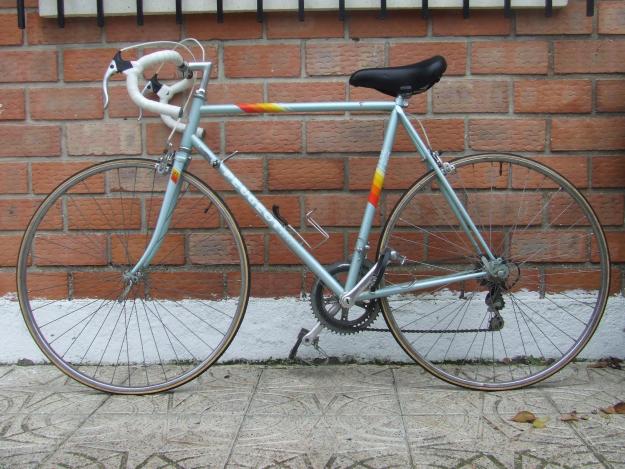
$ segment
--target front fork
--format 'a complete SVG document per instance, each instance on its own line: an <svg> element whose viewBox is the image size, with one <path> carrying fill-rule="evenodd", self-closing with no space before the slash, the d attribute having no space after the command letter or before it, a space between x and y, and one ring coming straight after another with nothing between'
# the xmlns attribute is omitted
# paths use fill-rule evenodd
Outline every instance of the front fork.
<svg viewBox="0 0 625 469"><path fill-rule="evenodd" d="M166 190L163 199L156 224L150 240L142 256L132 269L125 274L126 281L130 283L135 283L141 276L141 272L148 267L150 263L163 241L168 229L171 220L171 216L175 208L181 188L181 181L182 175L189 163L189 152L180 150L175 153ZM149 219L145 222L149 223Z"/></svg>

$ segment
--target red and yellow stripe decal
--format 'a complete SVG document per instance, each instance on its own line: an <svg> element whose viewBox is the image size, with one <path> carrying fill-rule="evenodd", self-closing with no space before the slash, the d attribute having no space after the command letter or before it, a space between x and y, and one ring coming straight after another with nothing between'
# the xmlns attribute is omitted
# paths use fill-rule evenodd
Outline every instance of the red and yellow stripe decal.
<svg viewBox="0 0 625 469"><path fill-rule="evenodd" d="M242 103L240 104L236 104L236 106L246 113L273 113L286 112L286 109L278 104L274 103Z"/></svg>
<svg viewBox="0 0 625 469"><path fill-rule="evenodd" d="M374 176L368 200L373 206L377 208L384 181L384 173L381 169L377 168Z"/></svg>
<svg viewBox="0 0 625 469"><path fill-rule="evenodd" d="M180 172L178 169L174 168L172 171L171 176L171 180L176 184L177 184L180 176Z"/></svg>

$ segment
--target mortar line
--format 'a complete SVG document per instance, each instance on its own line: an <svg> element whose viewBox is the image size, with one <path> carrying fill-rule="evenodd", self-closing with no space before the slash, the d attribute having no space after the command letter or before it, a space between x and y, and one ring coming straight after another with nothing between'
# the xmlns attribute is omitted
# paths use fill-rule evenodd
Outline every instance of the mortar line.
<svg viewBox="0 0 625 469"><path fill-rule="evenodd" d="M395 369L390 367L392 377L394 392L395 390L395 395L400 412L400 416L404 438L408 455L410 467L416 467L414 461L408 437L408 433L404 413L401 404L401 400L400 400L397 386L397 382L395 374Z"/></svg>

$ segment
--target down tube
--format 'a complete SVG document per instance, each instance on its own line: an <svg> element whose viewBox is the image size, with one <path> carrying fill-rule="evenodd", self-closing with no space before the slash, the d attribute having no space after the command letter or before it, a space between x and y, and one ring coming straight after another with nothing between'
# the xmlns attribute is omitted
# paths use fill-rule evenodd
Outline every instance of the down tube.
<svg viewBox="0 0 625 469"><path fill-rule="evenodd" d="M294 254L304 262L306 266L330 288L335 293L340 296L346 291L323 267L286 229L273 215L229 169L217 157L196 135L192 135L191 140L193 145L201 154L247 202L267 225L272 230L279 236Z"/></svg>
<svg viewBox="0 0 625 469"><path fill-rule="evenodd" d="M427 149L401 109L398 112L403 125L418 150L426 160L431 168L435 173L450 207L455 214L474 247L479 251L481 248L490 261L494 261L495 257L492 253L488 245L483 238L469 215L439 167L433 160L428 149Z"/></svg>

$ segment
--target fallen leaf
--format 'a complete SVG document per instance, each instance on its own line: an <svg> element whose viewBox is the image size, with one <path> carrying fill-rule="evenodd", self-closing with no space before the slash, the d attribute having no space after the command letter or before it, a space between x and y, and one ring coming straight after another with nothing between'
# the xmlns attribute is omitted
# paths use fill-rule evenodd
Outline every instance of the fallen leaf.
<svg viewBox="0 0 625 469"><path fill-rule="evenodd" d="M612 414L616 413L614 406L610 406L605 408L600 408L600 411L605 414Z"/></svg>
<svg viewBox="0 0 625 469"><path fill-rule="evenodd" d="M621 363L624 361L620 359L615 357L608 357L591 364L587 365L588 368L605 368L622 369Z"/></svg>
<svg viewBox="0 0 625 469"><path fill-rule="evenodd" d="M532 423L532 426L537 429L541 429L546 427L546 423L549 421L548 417L543 417L545 418L539 418L535 419Z"/></svg>
<svg viewBox="0 0 625 469"><path fill-rule="evenodd" d="M622 402L619 402L613 406L615 413L620 414L625 414L625 402L621 401Z"/></svg>
<svg viewBox="0 0 625 469"><path fill-rule="evenodd" d="M511 420L515 422L522 423L530 423L534 422L537 418L532 412L526 411L519 411Z"/></svg>
<svg viewBox="0 0 625 469"><path fill-rule="evenodd" d="M568 422L571 421L576 422L579 420L579 416L577 415L576 411L572 411L571 413L563 414L560 416L560 420L564 422Z"/></svg>

